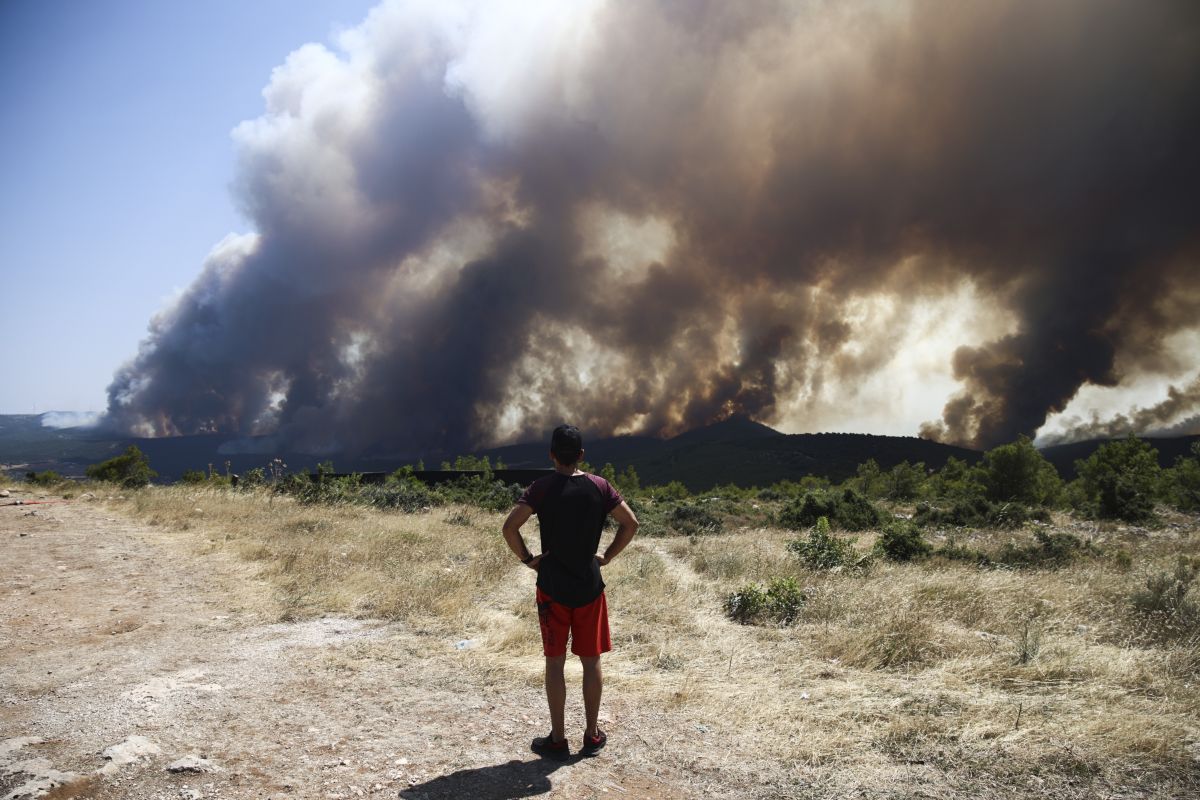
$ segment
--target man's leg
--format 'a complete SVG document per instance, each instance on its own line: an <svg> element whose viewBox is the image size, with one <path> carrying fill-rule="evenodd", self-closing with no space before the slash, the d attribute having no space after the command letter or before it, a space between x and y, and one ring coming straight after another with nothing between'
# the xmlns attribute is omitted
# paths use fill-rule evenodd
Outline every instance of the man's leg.
<svg viewBox="0 0 1200 800"><path fill-rule="evenodd" d="M546 656L545 686L552 726L552 737L554 741L560 741L565 738L565 727L564 716L565 712L566 690L564 671L565 654L561 656Z"/></svg>
<svg viewBox="0 0 1200 800"><path fill-rule="evenodd" d="M598 717L602 693L602 674L599 656L590 658L580 657L583 668L583 691L586 722L585 735L591 737L597 736Z"/></svg>

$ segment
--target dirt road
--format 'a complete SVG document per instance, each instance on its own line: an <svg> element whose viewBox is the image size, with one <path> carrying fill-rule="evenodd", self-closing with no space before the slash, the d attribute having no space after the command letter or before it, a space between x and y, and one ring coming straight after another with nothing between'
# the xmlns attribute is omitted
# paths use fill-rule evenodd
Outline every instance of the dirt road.
<svg viewBox="0 0 1200 800"><path fill-rule="evenodd" d="M0 799L34 796L116 798L287 797L636 797L659 798L751 794L740 780L730 785L704 745L689 746L687 731L657 740L643 731L678 729L676 721L656 720L657 712L619 697L606 701L605 715L614 740L625 739L595 758L558 764L538 760L528 749L529 739L544 732L543 700L537 687L515 681L511 689L464 686L459 669L471 650L396 624L339 618L290 623L271 622L269 590L255 579L248 566L220 553L199 556L189 534L135 525L86 497L52 505L0 507Z"/></svg>

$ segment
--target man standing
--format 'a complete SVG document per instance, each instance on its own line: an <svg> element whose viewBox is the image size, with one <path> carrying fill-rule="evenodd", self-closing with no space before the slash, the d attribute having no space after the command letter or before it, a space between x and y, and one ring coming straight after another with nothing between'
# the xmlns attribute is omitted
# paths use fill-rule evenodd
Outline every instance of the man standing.
<svg viewBox="0 0 1200 800"><path fill-rule="evenodd" d="M604 584L599 571L627 546L639 528L636 517L615 488L603 478L576 469L584 454L581 432L575 426L561 425L552 432L550 455L555 472L530 484L503 524L503 536L514 554L538 573L536 597L546 665L545 686L552 726L550 734L533 740L532 750L550 758L565 759L570 755L564 720L566 689L564 671L568 633L571 639L571 651L581 658L586 722L581 753L589 756L604 746L608 737L597 725L602 689L600 656L611 649ZM536 512L540 526L541 554L533 556L527 548L519 529ZM605 519L610 513L619 525L616 536L602 555L597 553Z"/></svg>

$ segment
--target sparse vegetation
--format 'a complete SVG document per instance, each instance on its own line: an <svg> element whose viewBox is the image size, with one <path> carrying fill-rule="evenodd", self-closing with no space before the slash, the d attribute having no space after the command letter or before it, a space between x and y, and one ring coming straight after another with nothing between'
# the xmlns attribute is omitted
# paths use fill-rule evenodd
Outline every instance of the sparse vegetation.
<svg viewBox="0 0 1200 800"><path fill-rule="evenodd" d="M45 487L54 486L66 480L57 471L50 470L40 472L32 471L26 473L25 478L28 483L38 486Z"/></svg>
<svg viewBox="0 0 1200 800"><path fill-rule="evenodd" d="M802 530L816 525L819 518L824 517L833 528L849 531L862 531L877 527L884 517L877 506L861 492L851 487L846 487L840 491L819 491L807 493L803 498L795 500L785 506L779 513L779 523L782 527L793 530Z"/></svg>
<svg viewBox="0 0 1200 800"><path fill-rule="evenodd" d="M724 606L725 614L735 621L744 624L771 622L781 625L792 625L798 618L806 598L803 591L794 578L785 577L773 579L766 588L753 584L749 584L725 597Z"/></svg>
<svg viewBox="0 0 1200 800"><path fill-rule="evenodd" d="M908 561L928 555L933 549L931 544L925 540L919 528L914 524L906 520L895 520L885 525L876 545L878 552L889 560L900 562Z"/></svg>
<svg viewBox="0 0 1200 800"><path fill-rule="evenodd" d="M1023 441L973 467L952 460L930 476L913 464L897 470L864 470L841 487L810 480L755 490L725 488L694 495L680 484L623 490L643 523L643 535L605 570L617 646L608 663L630 701L685 712L734 754L744 745L814 783L850 771L860 776L894 775L916 762L937 764L941 794L987 796L993 783L1081 797L1092 781L1134 795L1186 796L1200 781L1190 754L1200 700L1200 603L1195 590L1200 554L1197 520L1168 510L1152 536L1119 522L1045 510L1063 492ZM519 489L481 480L430 489L403 471L376 487L346 479L282 477L275 486L232 492L209 483L136 493L126 502L134 513L165 526L195 525L204 548L229 550L256 564L275 590L281 619L340 613L413 621L443 640L478 639L464 668L464 684L484 684L517 675L539 682L537 629L526 570L512 559L496 531ZM1159 473L1151 502L1181 479ZM1088 496L1099 509L1102 480L1093 475Z"/></svg>
<svg viewBox="0 0 1200 800"><path fill-rule="evenodd" d="M147 486L158 474L151 469L147 458L136 445L130 445L123 454L86 468L86 475L93 480L111 482L126 488L135 488Z"/></svg>
<svg viewBox="0 0 1200 800"><path fill-rule="evenodd" d="M807 538L794 540L788 543L788 549L796 555L805 567L816 570L826 570L842 567L852 566L860 562L860 557L851 542L832 533L828 519L824 517L819 517Z"/></svg>

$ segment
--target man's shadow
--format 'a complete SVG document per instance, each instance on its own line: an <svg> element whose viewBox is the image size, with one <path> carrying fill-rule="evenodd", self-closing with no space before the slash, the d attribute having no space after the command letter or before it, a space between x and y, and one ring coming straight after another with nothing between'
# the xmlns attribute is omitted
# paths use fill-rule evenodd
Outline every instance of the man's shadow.
<svg viewBox="0 0 1200 800"><path fill-rule="evenodd" d="M568 761L554 761L547 759L537 759L530 761L513 760L503 764L485 767L461 770L411 786L399 792L399 796L408 800L434 800L438 798L471 798L481 800L511 800L539 795L549 792L552 787L549 775L558 769L575 761L577 756Z"/></svg>

